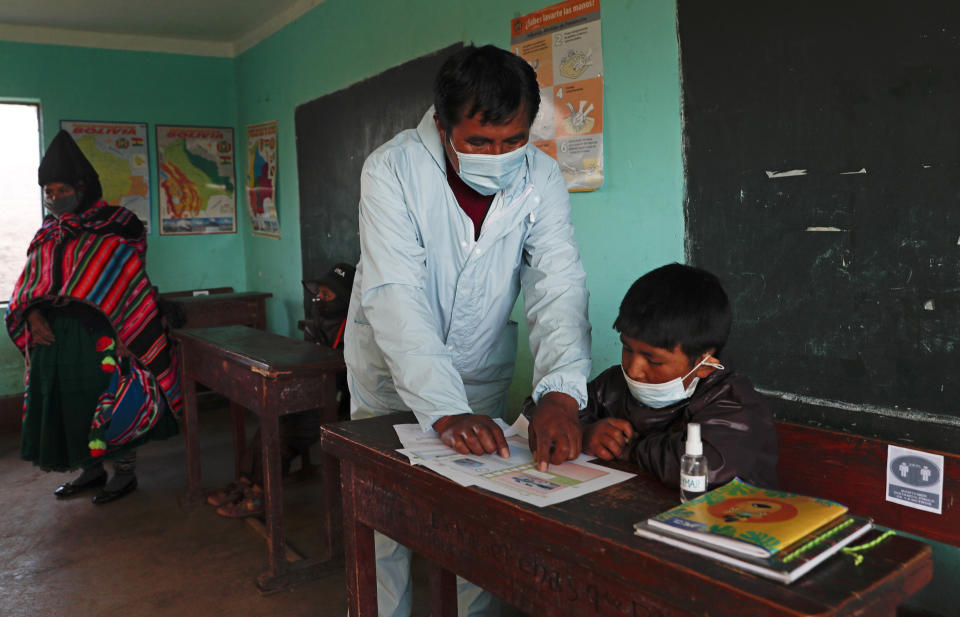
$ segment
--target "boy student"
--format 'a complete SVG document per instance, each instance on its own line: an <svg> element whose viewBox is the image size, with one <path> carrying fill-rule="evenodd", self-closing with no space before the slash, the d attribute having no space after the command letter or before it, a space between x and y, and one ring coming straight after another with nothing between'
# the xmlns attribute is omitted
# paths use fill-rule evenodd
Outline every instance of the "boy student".
<svg viewBox="0 0 960 617"><path fill-rule="evenodd" d="M622 346L622 363L606 370L588 384L588 404L579 416L584 424L583 451L606 460L628 457L669 486L678 486L687 423L699 422L709 469L708 483L711 488L736 478L768 488L776 488L777 443L772 415L745 376L724 367L717 359L729 335L732 318L728 299L717 277L701 269L675 263L655 269L638 279L626 293L613 328L619 332Z"/></svg>

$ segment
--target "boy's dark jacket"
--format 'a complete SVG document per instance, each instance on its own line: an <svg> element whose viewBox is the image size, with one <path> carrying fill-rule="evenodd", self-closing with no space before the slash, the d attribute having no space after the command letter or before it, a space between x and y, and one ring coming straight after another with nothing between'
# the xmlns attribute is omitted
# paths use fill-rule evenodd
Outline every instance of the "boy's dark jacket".
<svg viewBox="0 0 960 617"><path fill-rule="evenodd" d="M717 370L699 382L693 395L680 403L659 409L650 408L634 399L627 387L620 364L606 370L588 384L588 404L580 413L581 422L588 425L604 417L624 418L631 422L635 432L629 457L667 485L678 486L680 477L680 457L684 453L685 427L688 422L699 422L709 469L708 482L711 488L723 484L736 477L753 484L768 488L776 488L777 443L775 425L770 412L745 376L729 370Z"/></svg>

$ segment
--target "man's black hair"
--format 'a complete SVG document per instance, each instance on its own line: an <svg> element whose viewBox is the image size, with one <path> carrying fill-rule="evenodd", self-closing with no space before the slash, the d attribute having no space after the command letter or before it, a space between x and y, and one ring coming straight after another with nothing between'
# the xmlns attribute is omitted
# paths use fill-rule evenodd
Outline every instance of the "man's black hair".
<svg viewBox="0 0 960 617"><path fill-rule="evenodd" d="M634 282L621 302L618 316L613 325L614 329L626 336L656 347L672 350L679 344L683 352L693 361L712 348L718 355L726 342L731 328L732 314L728 298L718 278L710 272L690 266L674 263L652 270Z"/></svg>
<svg viewBox="0 0 960 617"><path fill-rule="evenodd" d="M527 62L518 56L492 45L480 47L470 45L456 52L445 61L434 81L434 105L442 126L449 131L464 118L472 117L478 113L481 124L504 124L510 122L522 107L531 125L539 109L540 95L535 72Z"/></svg>

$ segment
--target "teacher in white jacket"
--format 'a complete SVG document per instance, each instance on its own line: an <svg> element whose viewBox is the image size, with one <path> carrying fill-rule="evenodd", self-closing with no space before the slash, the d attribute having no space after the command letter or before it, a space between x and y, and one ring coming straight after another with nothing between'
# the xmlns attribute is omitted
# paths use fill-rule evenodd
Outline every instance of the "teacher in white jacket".
<svg viewBox="0 0 960 617"><path fill-rule="evenodd" d="M586 405L586 380L590 371L590 330L585 275L575 241L567 189L556 161L528 142L530 128L540 104L535 72L522 58L490 45L464 48L445 61L434 84L434 104L415 129L405 130L368 156L362 171L359 222L361 254L353 287L345 335L345 353L353 419L406 410L413 411L424 430L435 430L443 441L461 453L510 455L503 434L491 418L503 415L517 352L517 326L509 316L521 290L534 360L532 395L537 405L530 417L530 445L541 469L579 456L581 435L577 412ZM407 617L411 611L410 550L377 533L378 600L380 617ZM458 578L459 615L496 615L499 609L490 595Z"/></svg>

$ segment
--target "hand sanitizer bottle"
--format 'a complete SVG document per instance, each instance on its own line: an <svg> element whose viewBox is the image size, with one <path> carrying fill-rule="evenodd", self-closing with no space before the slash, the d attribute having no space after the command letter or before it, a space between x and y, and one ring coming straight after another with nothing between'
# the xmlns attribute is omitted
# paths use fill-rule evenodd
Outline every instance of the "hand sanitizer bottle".
<svg viewBox="0 0 960 617"><path fill-rule="evenodd" d="M703 454L703 447L700 437L700 424L691 422L687 427L687 438L684 453L681 458L681 470L680 488L682 503L703 495L707 487L707 463L706 458Z"/></svg>

